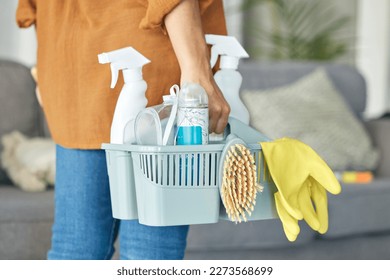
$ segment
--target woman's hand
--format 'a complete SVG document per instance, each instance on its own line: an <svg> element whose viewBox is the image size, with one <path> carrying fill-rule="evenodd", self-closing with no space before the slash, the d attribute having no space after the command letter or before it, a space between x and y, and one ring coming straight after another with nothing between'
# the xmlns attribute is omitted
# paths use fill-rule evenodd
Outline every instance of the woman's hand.
<svg viewBox="0 0 390 280"><path fill-rule="evenodd" d="M214 79L210 64L210 59L209 50L206 43L202 27L198 0L183 0L180 4L173 9L165 18L165 25L169 35L177 58L181 69L181 84L188 82L197 83L204 87L208 95L209 101L209 128L210 132L222 133L227 124L230 111L230 107L223 96Z"/></svg>
<svg viewBox="0 0 390 280"><path fill-rule="evenodd" d="M181 84L188 82L192 82L200 84L204 88L208 95L209 117L209 132L222 133L227 124L230 111L230 107L219 88L214 79L212 71L208 63L208 69L198 69L194 68L187 70L182 71L181 80Z"/></svg>
<svg viewBox="0 0 390 280"><path fill-rule="evenodd" d="M36 93L36 97L38 101L40 106L43 107L42 104L42 102L40 92L37 84L38 82L38 78L37 69L34 65L34 67L30 69L32 70L30 71L33 78L36 84L35 93Z"/></svg>

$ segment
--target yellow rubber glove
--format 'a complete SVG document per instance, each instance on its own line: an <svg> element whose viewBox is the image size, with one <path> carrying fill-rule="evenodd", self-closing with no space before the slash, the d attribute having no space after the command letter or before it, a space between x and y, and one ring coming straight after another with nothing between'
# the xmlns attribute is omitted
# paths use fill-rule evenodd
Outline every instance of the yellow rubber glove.
<svg viewBox="0 0 390 280"><path fill-rule="evenodd" d="M298 203L304 219L309 225L313 230L317 231L322 234L326 232L328 228L328 218L327 199L327 195L325 190L322 186L314 185L310 187L303 186L300 191L298 197ZM276 206L278 214L282 222L283 228L287 237L289 241L295 241L300 231L298 224L298 220L289 214L282 204L280 196L280 192L275 192L275 198ZM314 203L316 210L312 207Z"/></svg>
<svg viewBox="0 0 390 280"><path fill-rule="evenodd" d="M292 242L295 241L300 231L299 225L298 224L298 220L291 216L286 210L282 204L280 198L280 193L276 192L274 196L275 196L276 207L279 217L282 222L282 225L286 236L288 240Z"/></svg>
<svg viewBox="0 0 390 280"><path fill-rule="evenodd" d="M341 190L340 184L327 164L307 145L297 140L288 138L283 138L270 142L260 142L268 168L278 190L275 194L275 199L277 210L287 237L290 241L294 241L299 233L298 220L304 219L312 229L324 234L328 230L327 190L333 194L338 194Z"/></svg>
<svg viewBox="0 0 390 280"><path fill-rule="evenodd" d="M308 182L309 186L306 188L302 188L302 189L298 197L298 202L303 215L304 219L312 229L317 231L322 234L326 232L328 228L328 215L327 194L325 188L316 181L311 177L309 177ZM313 204L316 208L314 210ZM341 186L340 189L341 192Z"/></svg>

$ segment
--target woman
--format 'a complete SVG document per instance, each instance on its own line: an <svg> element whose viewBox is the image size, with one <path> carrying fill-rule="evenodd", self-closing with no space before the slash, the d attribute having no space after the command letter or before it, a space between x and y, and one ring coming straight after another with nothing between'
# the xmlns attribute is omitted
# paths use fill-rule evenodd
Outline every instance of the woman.
<svg viewBox="0 0 390 280"><path fill-rule="evenodd" d="M214 80L209 64L209 51L204 38L204 33L226 34L222 0L134 0L68 0L56 1L18 0L17 21L20 27L36 26L38 45L38 75L42 104L52 136L57 145L57 169L55 193L55 215L51 248L48 254L48 259L110 259L114 251L113 244L118 233L120 238L120 259L182 259L184 255L188 226L152 227L141 225L136 221L119 221L112 218L107 171L104 151L100 150L101 143L109 143L110 127L115 106L123 81L119 82L114 90L109 90L110 74L108 67L98 64L97 54L125 47L132 46L153 62L143 67L144 78L148 84L147 97L149 106L161 103L163 94L167 93L171 85L176 83L193 82L201 84L207 91L209 98L210 131L221 133L226 125L230 109Z"/></svg>

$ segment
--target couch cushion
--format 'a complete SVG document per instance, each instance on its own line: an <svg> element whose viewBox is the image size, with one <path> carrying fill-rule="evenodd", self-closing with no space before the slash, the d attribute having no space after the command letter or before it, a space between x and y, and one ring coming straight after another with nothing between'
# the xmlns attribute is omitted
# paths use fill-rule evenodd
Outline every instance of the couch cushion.
<svg viewBox="0 0 390 280"><path fill-rule="evenodd" d="M317 239L310 243L299 246L292 246L277 248L246 249L222 250L186 250L185 259L196 260L390 260L390 232L386 232L388 233L364 235L359 236L334 239ZM298 276L292 279L304 279ZM304 263L310 265L310 261ZM312 279L316 279L314 274Z"/></svg>
<svg viewBox="0 0 390 280"><path fill-rule="evenodd" d="M311 242L315 237L315 232L309 228L305 222L300 222L301 231L295 243L288 242L279 219L273 219L271 220L266 220L249 222L238 224L228 221L221 221L217 224L197 225L190 226L187 249L192 250L237 250L256 249L276 247L297 246Z"/></svg>
<svg viewBox="0 0 390 280"><path fill-rule="evenodd" d="M356 115L360 117L365 109L366 101L366 84L362 75L353 67L345 65L330 63L284 61L280 62L252 62L246 61L240 64L239 69L243 77L242 90L268 89L282 86L290 84L307 75L320 66L324 68L331 79L334 85L342 95Z"/></svg>
<svg viewBox="0 0 390 280"><path fill-rule="evenodd" d="M8 185L0 185L0 259L45 259L47 251L50 247L51 239L51 228L53 220L54 205L53 204L53 190L39 193L31 193L22 191L13 186Z"/></svg>
<svg viewBox="0 0 390 280"><path fill-rule="evenodd" d="M375 171L376 176L381 177L385 177L390 178L390 144L389 146L390 140L390 118L388 117L375 120L370 120L369 122L365 123L370 134L373 140L374 145L380 150L380 157L378 167Z"/></svg>
<svg viewBox="0 0 390 280"><path fill-rule="evenodd" d="M293 83L285 86L264 90L247 90L243 92L242 98L249 111L251 119L250 124L256 129L262 132L269 137L275 139L283 137L289 137L298 139L309 145L320 154L333 170L371 170L375 168L378 158L378 152L374 149L370 139L362 123L358 120L332 83L323 68L319 68L313 72Z"/></svg>
<svg viewBox="0 0 390 280"><path fill-rule="evenodd" d="M8 61L0 60L0 139L5 134L17 129L28 136L37 136L42 134L42 123L40 110L35 95L35 84L28 68L18 63ZM4 182L5 178L5 173L0 169L0 182ZM0 153L2 148L0 142Z"/></svg>
<svg viewBox="0 0 390 280"><path fill-rule="evenodd" d="M53 199L54 191L52 190L37 193L25 192L11 185L0 185L0 223L7 222L31 222L31 223L43 221L53 221L54 204Z"/></svg>
<svg viewBox="0 0 390 280"><path fill-rule="evenodd" d="M322 238L331 238L384 231L390 231L390 212L389 208L390 196L390 178L382 178L374 180L371 184L342 184L342 193L336 196L328 195L329 205L329 230Z"/></svg>

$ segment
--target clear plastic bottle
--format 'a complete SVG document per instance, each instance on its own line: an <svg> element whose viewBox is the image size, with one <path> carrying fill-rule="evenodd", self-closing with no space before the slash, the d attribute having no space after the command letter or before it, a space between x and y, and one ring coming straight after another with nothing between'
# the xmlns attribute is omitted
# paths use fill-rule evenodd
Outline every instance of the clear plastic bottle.
<svg viewBox="0 0 390 280"><path fill-rule="evenodd" d="M195 83L187 83L189 84L184 84L178 95L177 129L176 138L176 145L201 145L208 144L208 125L209 121L208 114L208 96L203 87Z"/></svg>
<svg viewBox="0 0 390 280"><path fill-rule="evenodd" d="M203 87L198 84L192 83L184 84L178 95L177 127L176 138L176 145L201 145L208 144L208 124L209 120L208 115L208 97L206 92ZM195 174L195 154L185 155L185 158L180 158L179 165L180 172L179 179L179 185L193 186L195 182L195 177L199 183L200 161L200 154L197 155L197 171ZM183 167L184 169L184 177L183 174Z"/></svg>

